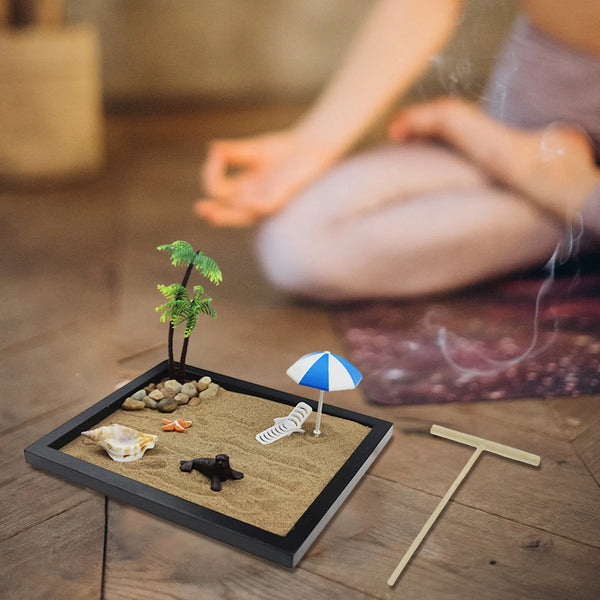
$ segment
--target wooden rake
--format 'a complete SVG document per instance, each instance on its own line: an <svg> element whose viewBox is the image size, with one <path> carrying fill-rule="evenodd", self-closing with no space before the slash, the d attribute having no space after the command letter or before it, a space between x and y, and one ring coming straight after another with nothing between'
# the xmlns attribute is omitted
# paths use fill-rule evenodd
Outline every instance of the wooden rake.
<svg viewBox="0 0 600 600"><path fill-rule="evenodd" d="M482 438L460 432L433 424L430 431L431 434L464 444L474 447L475 451L454 481L411 545L406 552L389 578L387 584L392 587L400 575L446 505L478 459L484 451L491 452L500 456L525 463L534 466L540 466L540 457L536 455Z"/></svg>

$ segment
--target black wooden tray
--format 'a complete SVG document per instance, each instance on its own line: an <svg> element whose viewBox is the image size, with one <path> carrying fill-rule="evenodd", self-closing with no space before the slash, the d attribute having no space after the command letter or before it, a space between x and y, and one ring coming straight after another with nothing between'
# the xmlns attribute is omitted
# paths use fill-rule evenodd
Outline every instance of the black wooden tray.
<svg viewBox="0 0 600 600"><path fill-rule="evenodd" d="M391 437L393 425L389 422L327 404L323 405L323 413L356 422L370 428L369 433L292 528L286 536L280 536L87 462L59 451L67 444L79 436L81 432L92 428L119 408L125 398L151 382L156 382L168 376L168 364L164 361L29 446L25 450L25 459L29 464L120 501L286 567L295 567L299 561L365 473ZM308 403L315 411L318 405L315 401L224 375L188 366L187 376L198 378L208 375L216 383L228 390L294 406L301 401Z"/></svg>

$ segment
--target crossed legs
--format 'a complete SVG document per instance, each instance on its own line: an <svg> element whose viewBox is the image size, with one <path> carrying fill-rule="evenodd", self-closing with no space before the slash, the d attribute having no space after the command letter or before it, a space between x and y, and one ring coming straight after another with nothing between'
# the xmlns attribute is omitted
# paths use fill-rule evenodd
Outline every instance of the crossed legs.
<svg viewBox="0 0 600 600"><path fill-rule="evenodd" d="M263 224L258 233L257 252L266 276L278 287L294 295L333 301L379 297L407 297L447 291L543 263L550 258L563 233L557 222L518 194L493 184L471 163L449 148L429 143L417 142L379 148L351 158L333 169L301 193L281 211Z"/></svg>

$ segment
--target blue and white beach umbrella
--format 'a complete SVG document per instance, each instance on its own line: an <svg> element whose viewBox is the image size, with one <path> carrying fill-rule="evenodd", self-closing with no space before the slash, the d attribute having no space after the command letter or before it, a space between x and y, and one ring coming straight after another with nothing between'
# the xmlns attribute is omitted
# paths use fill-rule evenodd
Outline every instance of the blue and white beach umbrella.
<svg viewBox="0 0 600 600"><path fill-rule="evenodd" d="M328 351L309 353L297 360L286 372L291 378L299 384L315 388L320 390L316 427L313 435L321 435L320 426L324 391L335 391L355 388L362 379L362 374L349 362L343 358Z"/></svg>

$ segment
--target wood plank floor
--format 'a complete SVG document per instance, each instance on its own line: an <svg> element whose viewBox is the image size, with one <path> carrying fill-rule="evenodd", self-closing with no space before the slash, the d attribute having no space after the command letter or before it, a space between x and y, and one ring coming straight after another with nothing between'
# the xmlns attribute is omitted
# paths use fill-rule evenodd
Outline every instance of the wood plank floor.
<svg viewBox="0 0 600 600"><path fill-rule="evenodd" d="M203 322L190 345L190 363L295 393L299 388L284 374L288 365L305 352L325 348L344 354L327 307L292 303L267 285L253 260L252 230L212 230L191 217L190 204L198 193L197 173L207 140L216 135L239 135L285 124L299 112L297 106L270 109L220 110L171 115L125 114L109 118L107 170L93 180L50 189L0 191L0 257L3 281L0 320L0 379L2 383L0 433L0 596L13 599L159 599L344 598L595 599L600 597L600 397L386 408L368 405L358 391L336 393L335 403L395 422L394 439L295 570L281 568L27 466L22 455L24 447L110 392L119 381L133 377L165 358L166 334L153 309L159 302L155 283L172 281L172 269L155 246L185 238L219 261L226 279L212 294L219 318ZM472 452L469 448L430 436L427 432L433 422L542 455L540 469L484 454L394 588L385 585L389 575Z"/></svg>

